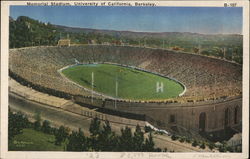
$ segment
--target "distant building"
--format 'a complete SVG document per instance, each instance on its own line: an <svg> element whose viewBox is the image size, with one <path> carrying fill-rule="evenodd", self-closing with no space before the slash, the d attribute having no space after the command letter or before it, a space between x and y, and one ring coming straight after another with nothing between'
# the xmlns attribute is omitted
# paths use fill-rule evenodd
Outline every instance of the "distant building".
<svg viewBox="0 0 250 159"><path fill-rule="evenodd" d="M88 44L96 44L98 43L94 40L88 40Z"/></svg>
<svg viewBox="0 0 250 159"><path fill-rule="evenodd" d="M58 42L58 46L70 46L70 39L60 39Z"/></svg>
<svg viewBox="0 0 250 159"><path fill-rule="evenodd" d="M110 45L110 43L108 42L104 42L101 44L106 45Z"/></svg>
<svg viewBox="0 0 250 159"><path fill-rule="evenodd" d="M30 23L29 22L25 22L25 23L28 28L29 30L30 28Z"/></svg>
<svg viewBox="0 0 250 159"><path fill-rule="evenodd" d="M121 41L117 40L116 40L112 42L114 43L112 44L117 45L121 45Z"/></svg>

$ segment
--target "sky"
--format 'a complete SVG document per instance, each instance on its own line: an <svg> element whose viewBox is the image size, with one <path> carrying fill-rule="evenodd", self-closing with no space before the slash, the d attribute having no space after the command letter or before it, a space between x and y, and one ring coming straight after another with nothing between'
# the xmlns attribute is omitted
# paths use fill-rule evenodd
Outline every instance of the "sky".
<svg viewBox="0 0 250 159"><path fill-rule="evenodd" d="M187 32L207 34L242 34L242 7L111 7L77 6L10 6L10 16L15 19L19 16L26 16L44 22L49 22L53 24L75 27L98 29L145 32Z"/></svg>

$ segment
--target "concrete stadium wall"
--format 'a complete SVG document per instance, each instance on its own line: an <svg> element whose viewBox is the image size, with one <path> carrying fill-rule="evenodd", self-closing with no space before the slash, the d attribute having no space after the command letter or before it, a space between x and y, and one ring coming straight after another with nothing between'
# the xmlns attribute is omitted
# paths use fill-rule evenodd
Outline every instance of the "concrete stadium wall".
<svg viewBox="0 0 250 159"><path fill-rule="evenodd" d="M75 102L86 103L96 107L100 107L121 112L126 112L130 113L146 115L146 121L148 117L150 123L159 128L166 129L171 131L172 127L176 126L180 128L195 132L203 131L200 129L202 120L200 117L202 113L205 113L204 126L204 132L213 132L222 130L228 127L234 127L240 125L242 121L242 96L237 96L239 97L235 97L213 101L209 101L193 103L153 103L131 102L118 101L112 100L108 100L102 101L98 99L93 99L93 103L90 98L79 97L75 98ZM174 121L171 121L171 116L174 116ZM226 118L226 111L228 108L228 114Z"/></svg>

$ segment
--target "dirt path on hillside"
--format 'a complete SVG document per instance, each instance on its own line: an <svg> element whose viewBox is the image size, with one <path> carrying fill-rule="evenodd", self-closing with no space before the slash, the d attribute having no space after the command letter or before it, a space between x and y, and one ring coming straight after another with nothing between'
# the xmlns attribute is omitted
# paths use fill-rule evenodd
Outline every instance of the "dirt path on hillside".
<svg viewBox="0 0 250 159"><path fill-rule="evenodd" d="M88 129L92 118L65 111L62 109L55 108L48 106L43 105L35 102L23 100L22 98L14 94L10 94L9 97L9 105L12 110L16 111L20 111L28 115L29 118L34 119L35 114L40 114L42 120L46 120L51 121L52 125L58 127L62 125L68 127L72 130L78 130L78 128L81 128L87 136L89 134ZM116 133L120 133L120 128L125 126L121 124L114 123L110 123L112 127L112 128Z"/></svg>

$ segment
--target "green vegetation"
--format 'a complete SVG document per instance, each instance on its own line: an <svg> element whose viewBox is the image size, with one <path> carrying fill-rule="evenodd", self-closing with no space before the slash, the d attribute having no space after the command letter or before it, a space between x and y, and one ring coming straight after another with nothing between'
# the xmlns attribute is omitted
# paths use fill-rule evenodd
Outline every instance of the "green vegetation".
<svg viewBox="0 0 250 159"><path fill-rule="evenodd" d="M9 116L8 125L9 123L8 130L9 133L8 138L10 140L12 140L14 136L22 133L22 129L24 128L28 128L30 125L29 121L28 121L27 117L20 113L17 113L15 114L11 112L9 112Z"/></svg>
<svg viewBox="0 0 250 159"><path fill-rule="evenodd" d="M108 121L106 121L104 125L101 125L100 121L96 118L94 118L91 122L90 128L89 129L90 133L90 137L86 137L81 129L78 130L80 131L74 131L70 134L68 138L69 142L66 147L67 151L138 151L138 152L142 151L151 152L160 151L162 150L158 148L154 148L154 143L153 138L151 132L148 137L149 138L144 139L144 134L138 124L134 133L132 133L130 128L128 127L123 128L125 129L121 129L121 136L116 135L112 130L110 125Z"/></svg>
<svg viewBox="0 0 250 159"><path fill-rule="evenodd" d="M130 68L115 65L107 64L91 64L87 65L79 65L63 70L62 72L66 77L79 84L91 90L92 84L92 71L94 74L94 91L95 91L111 96L116 97L116 80L118 85L117 87L119 89L117 90L118 98L129 99L147 100L164 99L178 96L183 90L182 85L172 80L160 76L145 72ZM159 91L157 94L156 89L157 82L162 82L164 86L163 92Z"/></svg>
<svg viewBox="0 0 250 159"><path fill-rule="evenodd" d="M63 144L59 146L55 145L56 139L54 135L57 129L55 128L51 128L49 122L45 120L41 126L40 122L41 122L40 114L38 111L35 115L36 121L33 123L28 120L27 116L26 116L19 112L15 113L14 113L9 110L9 117L8 132L9 150L12 151L62 151L64 148L65 144L63 142Z"/></svg>
<svg viewBox="0 0 250 159"><path fill-rule="evenodd" d="M185 140L185 139L186 138L182 137L178 139L180 140L179 141L183 143Z"/></svg>
<svg viewBox="0 0 250 159"><path fill-rule="evenodd" d="M173 140L177 140L179 137L175 135L172 135L171 138Z"/></svg>
<svg viewBox="0 0 250 159"><path fill-rule="evenodd" d="M46 24L37 20L34 20L28 17L22 16L19 16L15 22L11 17L10 20L9 28L10 34L9 33L10 43L10 48L15 48L31 46L50 45L56 45L59 38L59 33L54 26L50 24L51 23Z"/></svg>
<svg viewBox="0 0 250 159"><path fill-rule="evenodd" d="M200 148L205 149L206 147L204 142L202 142L202 145L201 143Z"/></svg>
<svg viewBox="0 0 250 159"><path fill-rule="evenodd" d="M198 143L195 139L192 144L192 146L196 147L198 144Z"/></svg>
<svg viewBox="0 0 250 159"><path fill-rule="evenodd" d="M145 125L144 130L146 133L149 132L153 132L154 131L151 127L147 126L146 127Z"/></svg>
<svg viewBox="0 0 250 159"><path fill-rule="evenodd" d="M55 137L55 145L60 145L58 146L62 145L63 141L64 143L67 138L69 134L69 129L65 128L64 126L60 126L58 130L54 133Z"/></svg>
<svg viewBox="0 0 250 159"><path fill-rule="evenodd" d="M214 149L215 148L215 144L213 143L209 143L208 146L210 150Z"/></svg>
<svg viewBox="0 0 250 159"><path fill-rule="evenodd" d="M154 152L167 151L167 149L162 150L159 148L155 148L155 144L153 140L152 129L148 127L144 127L145 131L142 130L140 126L137 125L135 130L136 131L132 132L131 128L127 127L121 129L121 135L117 135L112 129L110 124L107 120L103 125L96 117L92 120L89 128L90 136L85 136L83 131L80 129L77 131L71 131L68 127L61 126L58 128L51 127L49 121L45 120L41 124L39 112L35 114L36 122L30 122L26 116L19 112L15 113L9 111L9 135L8 141L9 151L110 151L119 152L123 151ZM207 141L203 141L195 139L191 139L184 136L172 135L172 140L178 140L182 142L192 143L192 146L196 147L198 146L204 150L207 146L210 150L217 149L221 152L242 152L241 146L231 147L224 141L219 145L215 145L214 143Z"/></svg>
<svg viewBox="0 0 250 159"><path fill-rule="evenodd" d="M16 135L10 143L9 148L10 151L63 151L63 145L58 146L54 144L55 140L55 136L54 135L50 135L30 128L28 129L26 128L25 130L24 128L22 134L20 134Z"/></svg>
<svg viewBox="0 0 250 159"><path fill-rule="evenodd" d="M241 145L235 146L229 146L225 140L217 143L216 144L213 142L209 140L203 140L206 138L201 139L197 138L192 138L184 136L181 136L173 134L172 136L171 134L171 139L174 141L178 141L182 143L186 142L187 143L191 144L194 147L196 147L198 148L198 145L200 149L206 149L206 147L210 149L211 151L214 150L218 150L220 152L242 152L242 147Z"/></svg>
<svg viewBox="0 0 250 159"><path fill-rule="evenodd" d="M36 120L35 122L29 122L27 116L20 113L14 113L9 110L9 151L149 151L147 152L161 151L161 148L156 148L154 143L152 134L150 133L146 139L144 137L144 133L137 124L136 129L133 134L130 127L125 127L125 129L121 129L121 135L117 135L112 129L108 121L103 124L96 118L92 120L89 128L90 136L85 136L83 131L80 129L77 131L70 131L70 129L61 125L59 128L54 128L50 126L50 122L45 120L42 124L35 124L40 122ZM37 119L40 119L39 114Z"/></svg>

